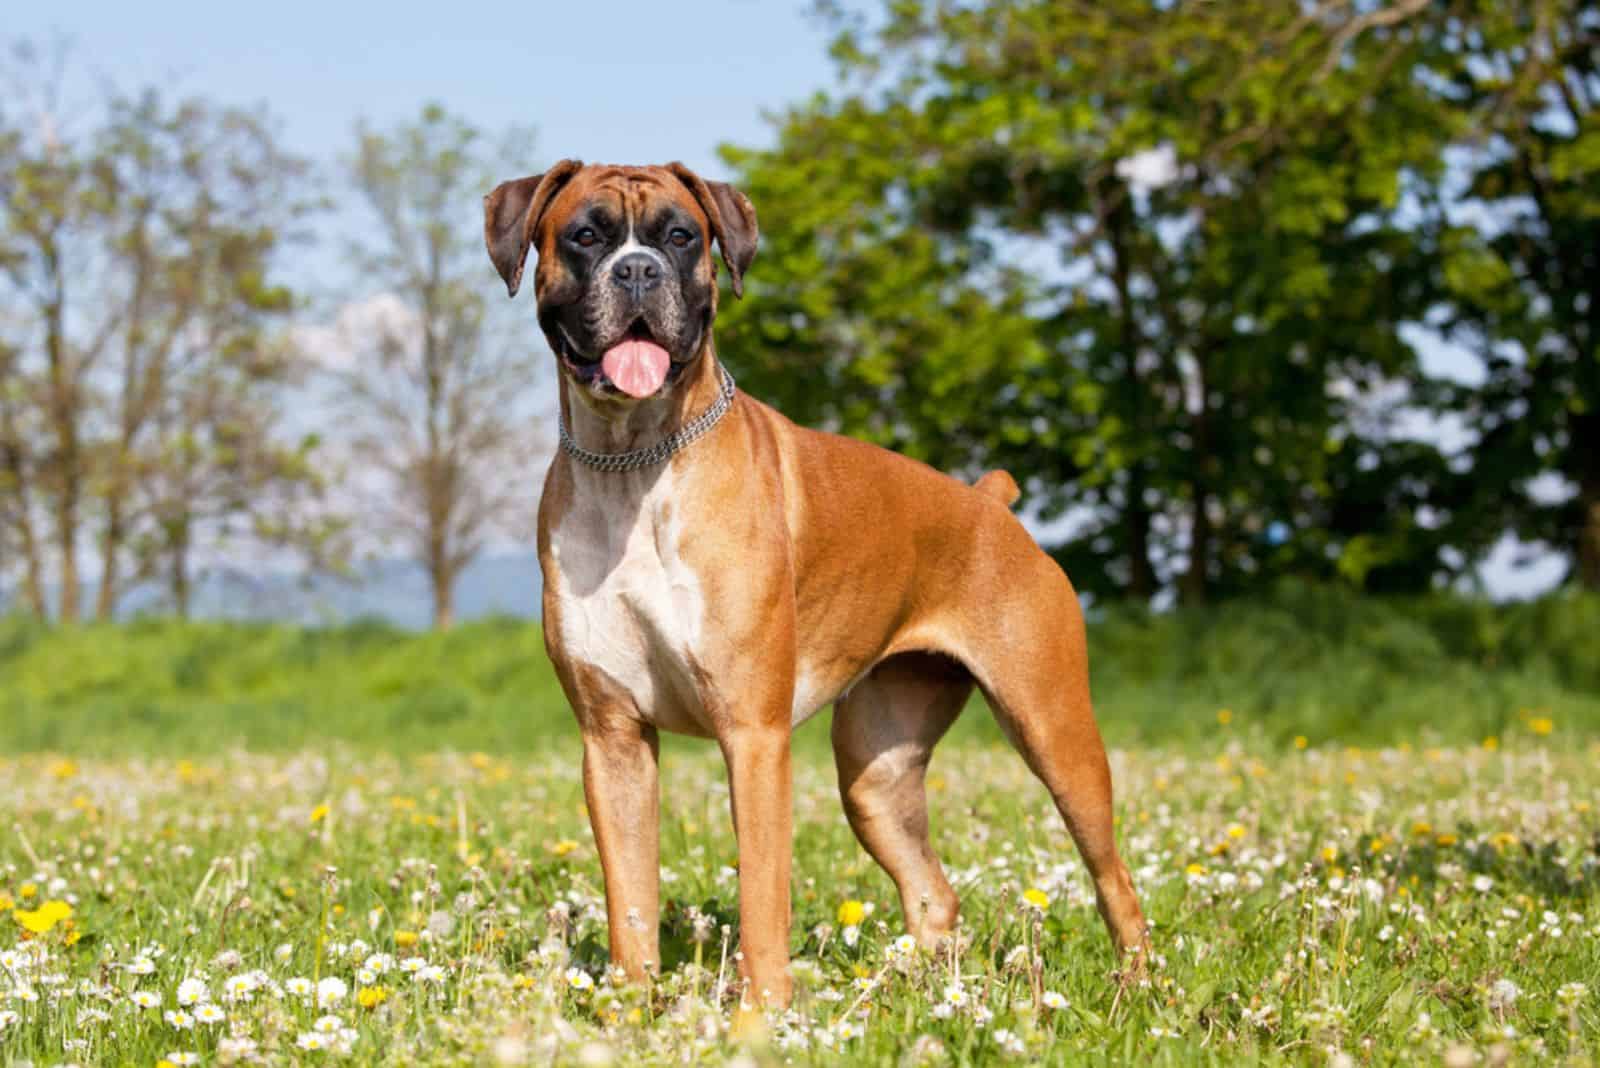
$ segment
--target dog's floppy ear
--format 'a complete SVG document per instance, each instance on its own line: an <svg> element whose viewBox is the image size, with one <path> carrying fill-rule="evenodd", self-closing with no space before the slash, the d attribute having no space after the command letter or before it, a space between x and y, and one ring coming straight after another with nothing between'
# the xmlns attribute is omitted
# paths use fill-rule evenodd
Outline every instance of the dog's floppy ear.
<svg viewBox="0 0 1600 1068"><path fill-rule="evenodd" d="M667 169L682 181L694 195L707 215L724 261L729 268L733 291L736 297L742 297L742 278L755 256L759 240L759 231L754 207L744 194L727 183L705 181L679 161L667 165Z"/></svg>
<svg viewBox="0 0 1600 1068"><path fill-rule="evenodd" d="M582 167L581 161L566 158L543 173L501 183L484 198L484 218L485 238L489 256L507 286L508 296L515 296L519 289L529 249L534 241L539 220L545 208L568 179Z"/></svg>

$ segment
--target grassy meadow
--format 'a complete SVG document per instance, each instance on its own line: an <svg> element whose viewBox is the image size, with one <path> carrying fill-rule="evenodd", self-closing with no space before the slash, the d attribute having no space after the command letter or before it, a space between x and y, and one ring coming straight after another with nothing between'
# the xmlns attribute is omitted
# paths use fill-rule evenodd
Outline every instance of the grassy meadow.
<svg viewBox="0 0 1600 1068"><path fill-rule="evenodd" d="M908 948L891 884L856 844L838 807L823 714L800 731L796 766L795 1007L735 1035L736 871L724 776L713 746L677 739L663 746L663 976L647 990L608 977L600 873L584 815L576 735L532 625L496 621L423 636L366 624L331 630L157 622L61 631L0 622L0 1064L319 1063L883 1063L1595 1063L1600 1019L1600 602L1571 597L1500 609L1465 600L1357 601L1329 591L1287 587L1270 602L1162 616L1107 612L1090 629L1097 707L1114 754L1121 841L1154 927L1155 956L1144 981L1121 983L1082 868L1047 798L976 703L936 755L929 782L936 845L963 899L963 938L937 957Z"/></svg>

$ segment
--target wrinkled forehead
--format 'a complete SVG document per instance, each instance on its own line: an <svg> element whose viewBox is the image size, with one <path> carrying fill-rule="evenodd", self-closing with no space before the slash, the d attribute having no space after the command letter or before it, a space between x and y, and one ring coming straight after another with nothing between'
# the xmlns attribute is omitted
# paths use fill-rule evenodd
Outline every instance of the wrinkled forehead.
<svg viewBox="0 0 1600 1068"><path fill-rule="evenodd" d="M617 220L630 224L653 217L665 209L676 208L688 214L704 228L708 221L703 210L689 189L676 176L662 168L610 166L586 166L560 191L548 215L555 220L571 219L581 212L600 210Z"/></svg>

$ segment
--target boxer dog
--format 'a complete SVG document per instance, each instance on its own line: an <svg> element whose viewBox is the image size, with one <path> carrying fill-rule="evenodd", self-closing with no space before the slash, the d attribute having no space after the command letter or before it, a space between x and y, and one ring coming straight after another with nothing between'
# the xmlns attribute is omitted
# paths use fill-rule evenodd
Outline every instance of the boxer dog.
<svg viewBox="0 0 1600 1068"><path fill-rule="evenodd" d="M740 970L752 1001L783 1006L790 1000L789 951L792 807L790 732L831 702L832 737L844 810L861 844L896 883L909 933L930 948L953 931L959 903L931 847L924 779L932 750L977 686L1029 767L1048 789L1095 883L1100 912L1119 951L1142 960L1147 925L1113 836L1112 780L1090 702L1084 623L1073 586L1009 510L1018 488L1005 472L991 472L972 487L889 450L802 427L736 388L718 360L712 333L718 298L715 241L737 297L758 244L756 213L744 194L675 163L660 167L587 166L567 159L541 174L501 183L484 200L488 255L514 297L532 250L538 322L559 366L561 446L546 479L538 520L545 643L582 732L584 793L604 874L611 960L636 978L659 967L658 731L714 738L726 759L739 857Z"/></svg>

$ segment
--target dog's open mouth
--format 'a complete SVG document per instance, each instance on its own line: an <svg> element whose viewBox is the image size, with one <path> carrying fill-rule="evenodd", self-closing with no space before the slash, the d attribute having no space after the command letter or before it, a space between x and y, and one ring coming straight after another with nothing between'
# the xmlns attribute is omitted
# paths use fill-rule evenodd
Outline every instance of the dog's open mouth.
<svg viewBox="0 0 1600 1068"><path fill-rule="evenodd" d="M631 323L620 340L597 356L589 356L578 346L564 327L557 323L562 343L560 356L575 379L586 385L608 391L612 390L637 398L645 398L657 392L680 366L673 362L667 349L657 341L648 323L641 315Z"/></svg>

